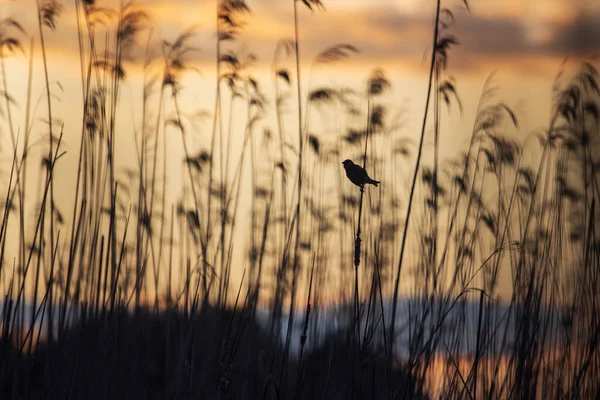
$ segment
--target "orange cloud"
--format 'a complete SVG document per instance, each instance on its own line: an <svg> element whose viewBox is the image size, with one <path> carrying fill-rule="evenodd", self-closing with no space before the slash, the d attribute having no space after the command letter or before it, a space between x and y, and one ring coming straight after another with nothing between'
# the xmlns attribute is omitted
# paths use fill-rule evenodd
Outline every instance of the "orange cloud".
<svg viewBox="0 0 600 400"><path fill-rule="evenodd" d="M555 70L563 57L586 57L600 52L600 6L594 2L582 2L579 10L566 0L549 0L541 7L531 0L491 0L487 2L470 2L472 13L458 11L462 2L457 0L454 10L456 23L449 31L462 43L451 52L450 65L454 71L489 73L488 66L492 64L496 68L508 68L516 73L530 73L534 70ZM431 43L432 25L431 4L420 1L379 0L367 6L362 2L326 2L327 12L314 12L300 8L300 26L302 61L308 65L317 53L334 44L349 43L361 50L346 66L350 67L361 65L391 67L407 70L420 70ZM202 70L212 67L215 62L215 2L184 0L178 1L153 0L138 3L150 15L151 27L157 39L173 40L178 34L192 26L198 27L192 43L201 50L190 55L190 62ZM278 1L264 0L251 5L253 13L242 18L245 23L237 43L225 45L234 48L242 47L256 54L262 63L269 65L278 40L293 37L293 8ZM76 71L79 50L74 4L66 1L56 32L46 31L46 43L49 56L56 63L72 62ZM17 18L38 43L35 13L30 12L32 4L25 2L11 2L6 10L7 15ZM116 1L99 1L99 4L117 5ZM146 36L142 36L141 45L145 45ZM27 35L21 40L27 43Z"/></svg>

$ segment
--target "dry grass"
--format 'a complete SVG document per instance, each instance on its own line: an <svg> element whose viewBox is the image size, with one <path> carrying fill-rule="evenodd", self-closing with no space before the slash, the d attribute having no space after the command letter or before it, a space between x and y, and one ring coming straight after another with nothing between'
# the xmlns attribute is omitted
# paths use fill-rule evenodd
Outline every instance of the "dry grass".
<svg viewBox="0 0 600 400"><path fill-rule="evenodd" d="M391 85L382 70L376 69L359 91L341 87L314 87L312 80L301 80L299 12L324 10L321 1L293 1L296 39L278 43L272 62L272 84L262 83L252 76L253 55L235 52L236 41L250 7L242 0L221 0L217 9L217 83L209 139L198 140L198 127L180 104L183 74L194 69L188 61L196 38L194 28L185 30L172 42L157 37L143 8L131 3L110 11L91 1L76 1L84 111L79 129L78 166L72 210L68 215L55 192L56 167L64 153L63 129L53 122L53 87L44 43L60 21L60 2L38 1L38 31L34 36L43 48L46 128L38 194L27 191L33 125L30 71L24 125L16 121L4 57L21 49L28 34L14 18L0 21L0 63L3 87L1 130L11 137L2 203L3 213L0 231L0 394L2 398L478 398L592 398L600 396L600 306L598 293L600 262L598 159L600 93L594 64L585 62L577 71L564 71L556 78L552 116L543 133L530 134L525 142L517 142L518 112L494 98L491 78L482 92L467 150L450 159L441 159L439 145L450 105L463 106L447 65L458 39L452 36L452 13L438 0L427 99L418 146L403 137L393 110L385 101ZM127 110L120 97L127 75L125 59L142 54L144 85L141 121L134 131L136 168L121 172L114 157L118 117ZM347 157L359 160L382 185L361 191L348 184L339 162ZM326 48L313 62L311 73L322 64L341 63L359 50L346 43ZM184 176L179 201L170 205L166 197L168 163L179 163ZM184 160L170 160L167 150L167 136L181 138ZM433 142L431 161L423 157L425 140ZM273 115L277 125L264 132L266 115ZM409 188L398 177L406 168L411 172ZM7 249L9 236L18 236L18 249ZM289 126L289 103L295 104L294 124ZM286 69L285 57L293 57L295 72ZM243 271L242 283L232 281L233 271ZM501 297L506 282L512 289L509 298ZM238 232L241 221L249 221L246 234ZM400 293L410 278L409 297ZM248 254L238 266L235 254Z"/></svg>

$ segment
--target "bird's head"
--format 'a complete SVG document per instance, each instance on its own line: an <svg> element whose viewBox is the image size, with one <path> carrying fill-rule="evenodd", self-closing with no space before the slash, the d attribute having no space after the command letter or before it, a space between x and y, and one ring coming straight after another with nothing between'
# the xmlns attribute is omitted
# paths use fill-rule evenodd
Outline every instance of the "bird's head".
<svg viewBox="0 0 600 400"><path fill-rule="evenodd" d="M354 164L353 163L350 159L347 159L342 162L342 165L343 163L345 169L346 169Z"/></svg>

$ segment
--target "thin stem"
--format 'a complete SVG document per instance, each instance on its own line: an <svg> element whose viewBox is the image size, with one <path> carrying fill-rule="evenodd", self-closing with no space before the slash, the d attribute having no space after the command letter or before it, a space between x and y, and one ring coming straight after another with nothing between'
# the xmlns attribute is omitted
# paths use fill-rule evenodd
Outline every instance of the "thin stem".
<svg viewBox="0 0 600 400"><path fill-rule="evenodd" d="M406 248L407 236L415 191L420 164L422 155L424 139L432 88L432 84L436 60L441 0L436 0L436 7L433 40L427 94L425 104L425 108L422 125L416 163L413 175L408 203L402 240L394 286L394 291L392 309L389 353L388 357L389 365L391 365L394 349L396 316L399 286L405 250Z"/></svg>

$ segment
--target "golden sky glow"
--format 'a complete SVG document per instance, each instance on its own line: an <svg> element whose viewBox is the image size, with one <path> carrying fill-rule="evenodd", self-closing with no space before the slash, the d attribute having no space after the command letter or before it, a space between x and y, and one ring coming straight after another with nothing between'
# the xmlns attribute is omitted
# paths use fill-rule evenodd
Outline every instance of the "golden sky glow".
<svg viewBox="0 0 600 400"><path fill-rule="evenodd" d="M461 42L459 49L461 61L454 68L472 69L488 59L500 68L509 64L513 69L521 67L525 73L529 70L528 58L533 54L553 63L548 69L556 69L556 61L566 56L588 56L600 51L600 5L594 1L546 0L542 3L534 0L512 0L472 1L470 15L465 11L461 1L456 0L447 5L453 9L457 22L451 31ZM432 24L433 2L408 0L340 1L325 2L326 12L311 12L302 10L301 17L302 50L307 61L326 46L336 43L351 43L362 51L354 61L382 65L408 64L411 68L417 68L428 43ZM198 63L211 65L214 61L214 29L215 3L207 0L186 1L138 1L139 6L150 14L154 30L164 38L173 37L188 27L197 26L197 44L200 50L195 56ZM261 62L269 63L277 41L293 37L293 17L291 7L286 7L284 2L271 0L249 1L254 13L246 18L240 42L258 55ZM48 37L48 46L54 54L63 53L70 58L78 53L73 1L64 2L64 11L59 19L57 31ZM17 17L31 35L36 32L35 16L33 0L4 1L0 7L0 17ZM98 4L115 5L115 1L109 0Z"/></svg>
<svg viewBox="0 0 600 400"><path fill-rule="evenodd" d="M460 0L443 2L452 10L456 23L445 33L454 35L460 44L451 50L447 73L457 78L457 89L463 101L464 115L452 114L446 123L453 134L442 137L442 147L450 152L464 144L464 137L454 133L472 124L481 89L487 77L495 70L502 96L510 105L518 105L525 133L546 123L551 103L551 84L564 58L569 57L572 63L600 54L600 2L593 0L471 0L469 13ZM397 109L406 109L408 115L403 126L408 137L416 137L423 111L428 73L427 55L431 49L434 0L322 0L327 10L310 12L301 6L300 21L300 44L304 93L322 83L360 88L373 67L383 67L394 86L388 103ZM149 36L155 44L163 40L172 41L188 28L195 27L194 45L199 50L189 54L190 64L199 70L200 74L188 74L182 81L181 97L184 110L190 114L198 110L210 111L215 91L215 1L199 0L141 0L134 3L149 14L151 25L137 40L142 49ZM72 185L76 164L77 144L81 134L82 104L80 65L74 1L62 1L64 12L58 17L56 32L46 29L45 36L50 80L61 85L53 101L55 117L64 123L65 144L70 151L58 168L66 173L58 176L65 188ZM14 109L16 127L22 130L28 86L27 78L30 37L35 39L31 100L40 107L34 109L34 136L39 139L44 129L44 103L41 99L45 87L34 0L0 1L0 18L13 18L22 24L27 33L20 36L25 54L18 52L6 58L7 88L19 106ZM272 100L273 90L270 69L277 43L294 35L292 0L248 0L252 13L242 18L244 22L238 41L228 47L256 54L257 58L252 70ZM133 54L134 61L126 64L127 77L121 92L118 125L121 132L133 132L141 118L141 95L144 77L141 65L146 51L138 48ZM317 68L311 76L311 66L316 55L327 47L342 43L350 44L360 50L342 63ZM134 164L132 134L118 136L117 160L121 169ZM169 157L176 161L170 169L170 187L180 187L182 150L178 142L169 144ZM119 3L114 0L97 0L97 5L115 7ZM293 57L283 57L280 64L293 66ZM173 203L180 192L173 190L168 200ZM285 119L293 127L295 113ZM3 144L8 140L1 121ZM96 39L101 43L104 37L99 33ZM113 22L107 22L108 29L114 28ZM265 125L273 124L272 115ZM246 257L241 251L236 257ZM173 112L172 105L165 112ZM243 125L236 119L232 123Z"/></svg>

